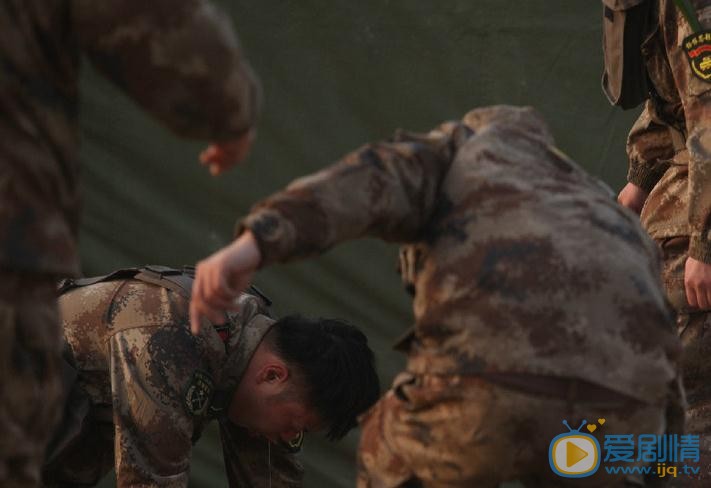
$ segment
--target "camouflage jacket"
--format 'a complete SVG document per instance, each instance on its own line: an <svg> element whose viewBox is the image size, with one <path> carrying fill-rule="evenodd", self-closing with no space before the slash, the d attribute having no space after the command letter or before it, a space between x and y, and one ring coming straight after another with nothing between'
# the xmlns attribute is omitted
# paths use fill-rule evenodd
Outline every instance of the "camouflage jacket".
<svg viewBox="0 0 711 488"><path fill-rule="evenodd" d="M708 79L695 74L685 49L684 40L692 34L692 28L671 0L658 0L658 21L641 48L649 77L654 88L652 98L646 102L643 112L630 132L627 149L630 163L628 180L651 193L642 216L643 225L653 237L662 239L671 237L690 236L689 256L711 264L711 66L707 68ZM691 0L707 40L711 47L711 0ZM711 55L706 54L705 63L711 63ZM690 43L699 42L692 37Z"/></svg>
<svg viewBox="0 0 711 488"><path fill-rule="evenodd" d="M414 335L409 346L409 369L414 372L440 374L477 374L489 372L516 372L581 378L653 403L662 401L669 381L675 376L678 347L661 289L657 251L632 214L615 204L610 191L555 148L549 131L533 109L501 106L473 110L460 121L447 123L425 135L398 131L392 140L366 145L318 173L297 180L284 190L257 204L238 227L252 229L263 255L262 265L317 254L346 239L374 236L393 242L416 244L420 262L414 272Z"/></svg>
<svg viewBox="0 0 711 488"><path fill-rule="evenodd" d="M115 83L151 114L181 136L210 140L232 139L254 125L259 105L258 83L243 55L228 19L208 0L95 1L87 0L0 0L0 140L4 142L0 148L0 267L14 270L57 274L63 276L76 275L79 269L76 246L80 200L78 173L78 91L80 56L84 53L95 68Z"/></svg>
<svg viewBox="0 0 711 488"><path fill-rule="evenodd" d="M207 423L214 418L218 419L225 463L231 487L267 486L267 479L276 487L301 487L302 469L293 456L275 445L269 449L266 439L251 436L244 430L230 423L219 409L227 408L234 387L246 368L251 356L274 321L268 317L264 301L254 295L244 294L240 297L241 312L230 315L229 325L222 328L204 327L199 337L192 336L189 329L188 300L175 291L136 280L118 280L98 283L68 291L59 298L65 342L65 357L78 373L76 387L89 398L91 418L113 418L116 440L107 447L116 446L115 465L118 486L152 486L187 487L192 444L197 441ZM104 456L94 453L80 469L96 469L93 465Z"/></svg>

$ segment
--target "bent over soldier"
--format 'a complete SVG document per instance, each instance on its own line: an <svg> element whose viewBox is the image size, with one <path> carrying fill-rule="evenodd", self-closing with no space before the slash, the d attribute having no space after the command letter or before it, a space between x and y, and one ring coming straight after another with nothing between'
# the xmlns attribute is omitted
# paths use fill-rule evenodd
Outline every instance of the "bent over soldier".
<svg viewBox="0 0 711 488"><path fill-rule="evenodd" d="M701 472L689 482L694 486L707 486L711 479L711 393L707 385L711 379L711 341L707 331L711 325L711 176L711 0L633 0L621 1L605 0L605 65L604 88L612 103L629 109L643 103L643 111L629 133L627 148L629 159L628 183L619 195L619 202L641 214L642 225L663 251L663 280L667 296L677 313L677 329L684 347L682 369L688 404L687 432L701 436Z"/></svg>
<svg viewBox="0 0 711 488"><path fill-rule="evenodd" d="M67 283L59 300L64 332L65 386L64 416L52 440L43 472L46 487L93 486L115 466L118 486L187 487L191 448L209 421L218 421L230 487L270 486L279 487L301 487L302 470L294 455L306 431L325 430L331 440L342 438L356 423L356 416L373 404L378 396L378 381L367 339L358 329L341 321L290 316L275 320L268 314L268 299L254 288L239 297L240 313L230 313L222 326L206 326L198 338L189 331L188 310L191 276L168 268L154 266L118 271L108 276Z"/></svg>
<svg viewBox="0 0 711 488"><path fill-rule="evenodd" d="M234 243L198 264L191 318L220 315L231 288L245 283L258 267L320 253L345 240L367 236L408 244L402 271L414 290L414 329L398 346L409 355L406 368L383 398L362 418L358 486L363 487L494 487L505 480L520 479L528 486L625 486L623 475L600 472L587 478L570 480L553 474L548 461L549 442L564 429L561 422L604 421L594 433L663 434L679 418L676 363L679 347L660 285L657 250L631 213L616 204L610 191L558 150L545 124L532 108L496 106L473 110L460 121L448 122L423 135L400 131L390 140L366 145L318 173L300 179L255 206L239 227L240 236Z"/></svg>
<svg viewBox="0 0 711 488"><path fill-rule="evenodd" d="M43 452L57 414L55 398L59 390L58 370L60 335L53 289L57 277L78 275L77 238L81 198L78 173L79 107L79 75L82 56L153 116L180 136L212 141L201 157L215 174L243 157L251 140L259 106L259 85L241 50L229 20L208 0L106 0L0 0L0 345L0 486L28 488L38 484Z"/></svg>

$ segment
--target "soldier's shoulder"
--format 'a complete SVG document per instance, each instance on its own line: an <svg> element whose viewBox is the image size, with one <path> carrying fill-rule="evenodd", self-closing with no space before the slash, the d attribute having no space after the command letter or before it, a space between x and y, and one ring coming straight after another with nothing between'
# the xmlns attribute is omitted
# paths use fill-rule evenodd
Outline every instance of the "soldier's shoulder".
<svg viewBox="0 0 711 488"><path fill-rule="evenodd" d="M533 108L529 106L496 105L476 108L470 111L464 115L462 122L475 132L480 132L488 128L496 127L518 132L524 132L541 139L548 143L552 143L553 141L548 127L542 116Z"/></svg>

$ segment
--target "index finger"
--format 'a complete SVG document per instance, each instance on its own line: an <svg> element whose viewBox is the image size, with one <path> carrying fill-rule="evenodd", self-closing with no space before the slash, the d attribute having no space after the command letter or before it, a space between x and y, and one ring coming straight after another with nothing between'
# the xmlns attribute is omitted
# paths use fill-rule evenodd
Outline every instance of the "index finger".
<svg viewBox="0 0 711 488"><path fill-rule="evenodd" d="M191 300L191 302L189 306L190 324L191 333L194 335L199 335L200 330L201 326L200 321L200 314L194 301L195 300Z"/></svg>

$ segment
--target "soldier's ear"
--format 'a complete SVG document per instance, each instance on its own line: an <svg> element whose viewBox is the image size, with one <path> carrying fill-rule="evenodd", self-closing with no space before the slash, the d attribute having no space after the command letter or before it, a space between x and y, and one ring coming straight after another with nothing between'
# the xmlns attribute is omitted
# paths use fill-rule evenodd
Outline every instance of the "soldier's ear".
<svg viewBox="0 0 711 488"><path fill-rule="evenodd" d="M279 384L285 382L289 377L289 369L282 363L274 362L265 365L260 371L258 378L258 381L262 383L275 384Z"/></svg>

